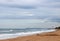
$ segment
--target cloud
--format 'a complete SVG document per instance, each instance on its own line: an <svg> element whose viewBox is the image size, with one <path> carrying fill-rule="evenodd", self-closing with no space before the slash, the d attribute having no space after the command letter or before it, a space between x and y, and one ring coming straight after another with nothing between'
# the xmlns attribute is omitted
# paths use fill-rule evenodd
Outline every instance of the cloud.
<svg viewBox="0 0 60 41"><path fill-rule="evenodd" d="M25 9L23 8L27 9L31 9L32 7L32 9L38 6L40 5L38 4L42 4L43 0L10 0L12 1L8 0L1 0L3 1L0 0L0 6L11 7L15 8L13 7L17 8L21 8Z"/></svg>
<svg viewBox="0 0 60 41"><path fill-rule="evenodd" d="M0 4L0 6L12 8L16 8L27 9L35 9L35 7L33 6L29 6L27 5L28 6L21 5L23 6L19 5L11 5L7 4L9 5L4 4Z"/></svg>
<svg viewBox="0 0 60 41"><path fill-rule="evenodd" d="M60 23L60 17L51 17L47 20L54 22L56 22Z"/></svg>
<svg viewBox="0 0 60 41"><path fill-rule="evenodd" d="M52 26L59 26L60 25L60 0L0 0L0 27L7 27L8 28L8 27L13 27L13 28L16 27L17 28L17 27L24 27L28 25L28 26L32 26L32 27L34 26L34 27L52 27ZM26 20L22 21L22 19L26 19ZM26 24L26 23L30 23L30 24ZM20 22L21 20L22 22ZM19 19L19 20L16 20ZM28 19L28 20L27 20ZM26 21L26 22L25 22ZM28 22L27 21L28 21ZM32 23L32 24L31 24Z"/></svg>
<svg viewBox="0 0 60 41"><path fill-rule="evenodd" d="M51 3L47 3L43 5L44 7L55 8L60 8L60 2L49 2Z"/></svg>
<svg viewBox="0 0 60 41"><path fill-rule="evenodd" d="M6 18L10 19L8 18L19 19L25 19L23 18L28 19L46 19L44 20L48 19L48 22L50 20L54 21L55 20L57 21L59 19L60 15L60 0L0 0L0 18ZM56 18L56 17L57 17L58 18ZM55 18L55 19L54 19L54 18Z"/></svg>
<svg viewBox="0 0 60 41"><path fill-rule="evenodd" d="M0 0L0 6L9 7L13 8L17 8L28 9L34 9L39 7L43 7L56 8L60 8L60 1L58 0Z"/></svg>

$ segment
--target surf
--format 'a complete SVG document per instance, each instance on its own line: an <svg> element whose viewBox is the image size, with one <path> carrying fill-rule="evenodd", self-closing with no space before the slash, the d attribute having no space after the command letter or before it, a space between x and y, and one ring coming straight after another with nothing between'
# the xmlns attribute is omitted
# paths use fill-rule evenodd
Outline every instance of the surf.
<svg viewBox="0 0 60 41"><path fill-rule="evenodd" d="M43 32L48 32L57 31L55 30L46 30L44 31L37 31L27 32L23 32L11 34L0 34L0 40L7 39L15 38L19 37L32 35L36 34L45 33ZM11 29L11 31L12 31L12 30Z"/></svg>

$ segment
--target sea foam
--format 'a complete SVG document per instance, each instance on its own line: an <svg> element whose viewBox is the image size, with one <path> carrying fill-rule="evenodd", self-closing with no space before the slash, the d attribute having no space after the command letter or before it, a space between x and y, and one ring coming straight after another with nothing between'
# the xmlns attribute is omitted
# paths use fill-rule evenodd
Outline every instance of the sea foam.
<svg viewBox="0 0 60 41"><path fill-rule="evenodd" d="M51 32L56 30L47 30L45 31L41 31L29 32L24 32L12 34L0 34L0 40L7 39L15 38L21 36L27 36L31 35L38 34L45 32Z"/></svg>

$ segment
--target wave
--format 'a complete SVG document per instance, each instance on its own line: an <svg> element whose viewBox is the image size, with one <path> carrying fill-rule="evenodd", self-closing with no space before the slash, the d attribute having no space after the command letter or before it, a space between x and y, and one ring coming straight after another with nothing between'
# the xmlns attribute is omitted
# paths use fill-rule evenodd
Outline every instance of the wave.
<svg viewBox="0 0 60 41"><path fill-rule="evenodd" d="M41 31L29 32L24 32L12 34L0 34L0 40L6 39L15 38L21 36L27 36L35 34L39 34L45 32L51 32L56 30L44 30L46 31Z"/></svg>
<svg viewBox="0 0 60 41"><path fill-rule="evenodd" d="M12 32L14 30L3 30L5 31L0 31L1 32Z"/></svg>

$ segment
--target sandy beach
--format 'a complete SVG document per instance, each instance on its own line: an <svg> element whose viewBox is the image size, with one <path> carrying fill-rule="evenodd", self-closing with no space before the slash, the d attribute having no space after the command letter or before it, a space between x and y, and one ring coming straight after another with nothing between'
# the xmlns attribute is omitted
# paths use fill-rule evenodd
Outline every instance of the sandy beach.
<svg viewBox="0 0 60 41"><path fill-rule="evenodd" d="M13 39L1 40L0 41L60 41L60 30L55 30L57 31L47 33L43 33L34 35L21 37L15 38Z"/></svg>

